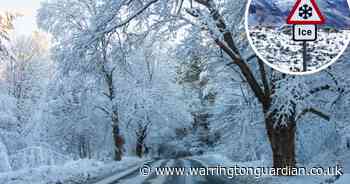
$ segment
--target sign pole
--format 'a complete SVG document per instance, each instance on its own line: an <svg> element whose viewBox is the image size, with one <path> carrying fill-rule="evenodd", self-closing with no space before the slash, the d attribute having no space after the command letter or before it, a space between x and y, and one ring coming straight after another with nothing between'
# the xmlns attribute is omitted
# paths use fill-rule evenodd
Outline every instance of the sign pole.
<svg viewBox="0 0 350 184"><path fill-rule="evenodd" d="M307 70L307 42L305 41L303 41L303 72L306 72Z"/></svg>

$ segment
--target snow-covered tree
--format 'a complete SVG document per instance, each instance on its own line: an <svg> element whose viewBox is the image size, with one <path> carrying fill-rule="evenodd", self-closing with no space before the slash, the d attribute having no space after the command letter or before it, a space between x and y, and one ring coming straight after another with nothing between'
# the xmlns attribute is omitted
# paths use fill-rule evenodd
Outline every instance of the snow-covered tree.
<svg viewBox="0 0 350 184"><path fill-rule="evenodd" d="M130 142L136 135L136 149L140 157L145 149L145 139L154 127L160 128L164 122L172 123L179 122L183 117L177 118L176 114L183 114L184 107L178 104L174 96L172 84L163 80L166 73L171 71L160 70L160 60L152 56L155 52L144 48L149 47L155 47L154 40L148 40L151 34L157 35L150 27L154 20L151 20L152 10L159 11L150 7L158 1L154 0L146 2L136 1L122 1L106 0L97 2L93 1L84 1L67 0L63 1L53 1L43 4L39 14L39 25L51 33L55 39L53 53L58 66L59 74L58 79L77 74L82 76L94 78L95 88L88 88L94 92L95 98L102 99L88 102L93 103L95 108L110 119L111 133L113 139L115 160L120 160L125 149L124 144ZM132 129L132 136L128 135L127 129ZM71 30L63 34L60 30L67 30ZM166 93L170 96L165 98Z"/></svg>
<svg viewBox="0 0 350 184"><path fill-rule="evenodd" d="M125 35L122 35L115 29L124 27L139 14L145 10L144 6L146 7L151 6L152 2L146 5L132 2L107 0L101 1L84 1L66 0L64 1L52 1L43 4L39 14L39 25L43 28L52 33L56 41L55 46L55 54L61 71L65 73L73 71L84 73L88 72L96 75L105 86L102 92L109 100L108 104L99 105L99 108L105 112L110 117L115 150L114 156L115 160L121 160L123 140L120 130L120 123L118 109L118 105L116 99L115 73L118 65L124 62L123 50L120 49L124 44ZM57 30L71 30L65 33ZM126 14L128 18L124 20Z"/></svg>
<svg viewBox="0 0 350 184"><path fill-rule="evenodd" d="M248 44L245 39L245 35L240 32L242 26L237 25L232 20L231 12L241 12L240 18L243 16L242 9L246 1L232 2L226 2L211 0L192 0L189 6L183 5L183 12L182 16L191 17L196 20L198 26L211 38L213 43L223 51L226 63L230 63L235 74L248 90L248 94L254 96L257 103L256 108L259 108L265 123L266 131L270 142L273 155L273 166L278 168L289 167L295 167L295 135L297 122L307 114L314 114L322 119L329 120L329 115L320 110L320 104L316 103L312 103L319 93L326 91L333 91L332 95L336 95L342 91L337 84L333 85L327 84L325 78L332 79L327 74L328 71L323 73L322 80L325 82L317 83L319 85L310 85L315 78L311 77L305 77L287 76L268 69L259 58L252 54L249 48L243 46Z"/></svg>
<svg viewBox="0 0 350 184"><path fill-rule="evenodd" d="M11 39L8 50L11 55L11 57L1 64L5 69L2 73L4 79L2 83L6 88L9 95L16 99L16 117L19 123L18 125L19 131L25 132L28 128L31 115L36 111L31 107L38 104L45 93L45 88L50 78L52 73L50 68L51 64L48 53L48 37L43 33L36 32L31 36L19 36Z"/></svg>
<svg viewBox="0 0 350 184"><path fill-rule="evenodd" d="M212 81L212 62L216 62L216 58L215 55L218 50L209 46L205 36L201 34L201 30L195 27L191 27L185 34L193 34L191 38L182 40L173 54L178 63L177 76L177 81L183 88L183 95L190 107L190 111L193 117L192 127L188 127L191 133L189 136L192 141L191 150L195 153L204 153L213 142L212 138L210 135L210 119L212 116L212 107L215 101L216 93L208 84L211 79Z"/></svg>

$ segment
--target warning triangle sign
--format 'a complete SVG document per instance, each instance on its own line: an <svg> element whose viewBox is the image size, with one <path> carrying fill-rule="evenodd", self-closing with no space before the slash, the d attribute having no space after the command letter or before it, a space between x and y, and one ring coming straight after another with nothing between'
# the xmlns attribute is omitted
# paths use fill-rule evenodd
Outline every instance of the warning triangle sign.
<svg viewBox="0 0 350 184"><path fill-rule="evenodd" d="M297 1L294 6L288 17L287 24L323 24L325 23L325 19L320 10L315 0L297 0Z"/></svg>

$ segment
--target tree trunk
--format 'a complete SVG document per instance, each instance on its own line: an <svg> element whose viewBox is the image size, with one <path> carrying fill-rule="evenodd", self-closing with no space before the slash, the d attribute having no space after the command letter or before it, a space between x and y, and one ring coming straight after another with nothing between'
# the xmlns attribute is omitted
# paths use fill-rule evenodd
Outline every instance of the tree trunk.
<svg viewBox="0 0 350 184"><path fill-rule="evenodd" d="M122 160L122 149L124 141L122 137L121 135L120 137L120 135L116 133L117 128L115 127L113 127L113 131L114 147L114 160L118 161Z"/></svg>
<svg viewBox="0 0 350 184"><path fill-rule="evenodd" d="M79 137L79 157L82 159L89 158L90 160L91 156L90 144L88 140L85 136L81 135Z"/></svg>
<svg viewBox="0 0 350 184"><path fill-rule="evenodd" d="M148 125L147 123L147 125L143 127L142 125L139 125L139 127L137 131L136 132L136 138L137 136L136 145L136 155L141 158L142 158L145 152L146 147L145 142L145 140L147 136L147 131L149 123Z"/></svg>
<svg viewBox="0 0 350 184"><path fill-rule="evenodd" d="M138 141L137 140L136 147L136 155L140 158L142 158L143 154L143 145Z"/></svg>
<svg viewBox="0 0 350 184"><path fill-rule="evenodd" d="M114 160L119 161L122 159L122 153L124 141L123 137L120 135L119 120L117 115L116 112L113 112L112 115L112 128L114 144Z"/></svg>
<svg viewBox="0 0 350 184"><path fill-rule="evenodd" d="M208 120L210 117L210 115L208 113L204 112L196 112L198 113L193 113L193 117L194 121L193 126L194 130L198 133L197 135L200 142L205 145L209 145L209 124Z"/></svg>
<svg viewBox="0 0 350 184"><path fill-rule="evenodd" d="M113 69L109 72L107 72L103 65L103 71L105 75L105 79L108 89L108 93L105 94L109 99L112 106L111 118L112 122L112 133L114 144L114 160L118 161L122 160L122 155L124 140L120 133L120 126L118 110L117 104L114 101L115 97L115 93L113 79L113 73L114 69ZM105 54L104 52L104 57L106 57ZM108 110L107 113L109 114Z"/></svg>
<svg viewBox="0 0 350 184"><path fill-rule="evenodd" d="M277 169L278 168L296 168L295 149L295 141L296 123L293 117L283 118L286 122L280 122L282 121L280 117L277 117L276 113L271 113L268 115L265 114L265 121L267 132L271 147L273 155L273 167ZM282 173L278 173L278 175L282 175Z"/></svg>

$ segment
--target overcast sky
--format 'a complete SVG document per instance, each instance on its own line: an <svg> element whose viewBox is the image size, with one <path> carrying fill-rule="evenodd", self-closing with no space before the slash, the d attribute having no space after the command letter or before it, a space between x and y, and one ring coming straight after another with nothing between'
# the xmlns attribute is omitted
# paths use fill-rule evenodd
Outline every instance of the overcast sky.
<svg viewBox="0 0 350 184"><path fill-rule="evenodd" d="M0 0L0 12L7 11L13 11L18 12L24 15L24 16L19 18L15 21L15 25L16 33L25 34L31 34L32 32L33 31L37 29L36 22L36 16L37 10L40 6L40 2L44 0Z"/></svg>

